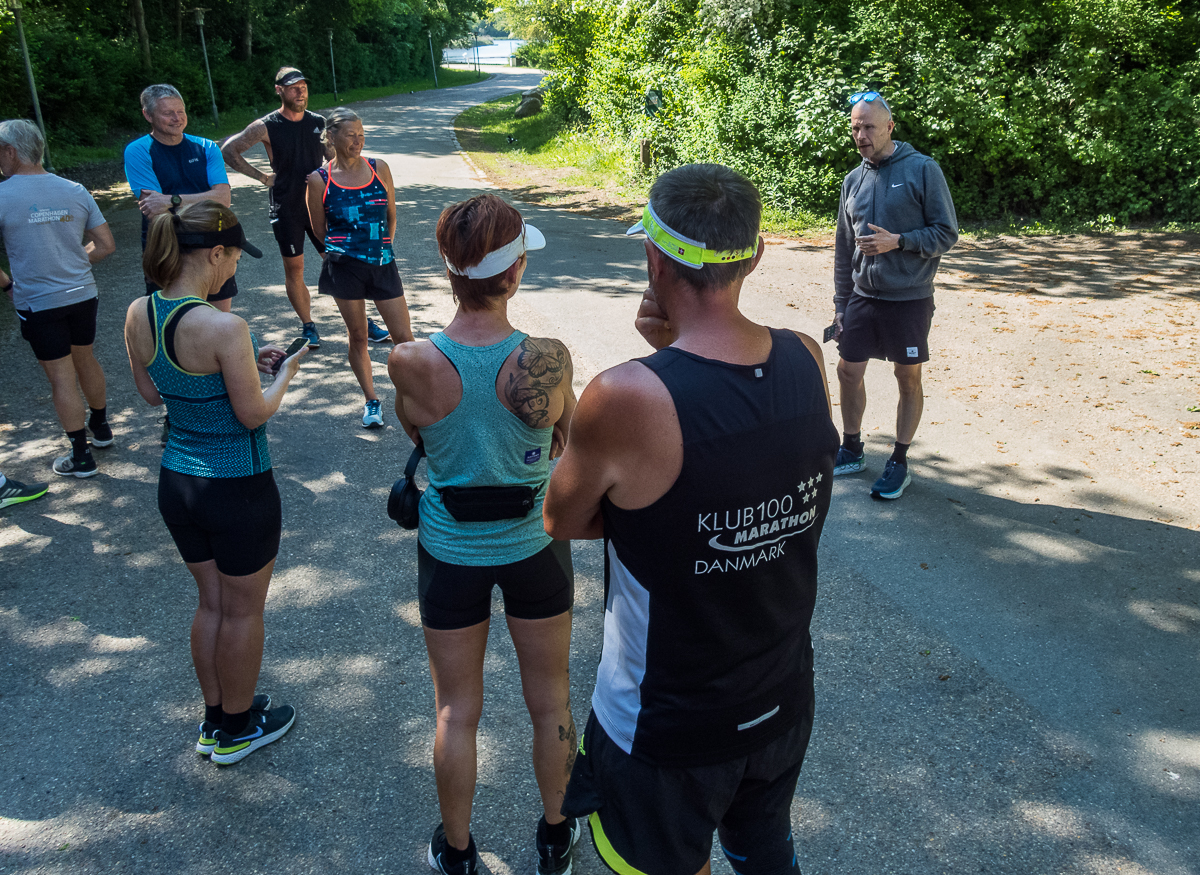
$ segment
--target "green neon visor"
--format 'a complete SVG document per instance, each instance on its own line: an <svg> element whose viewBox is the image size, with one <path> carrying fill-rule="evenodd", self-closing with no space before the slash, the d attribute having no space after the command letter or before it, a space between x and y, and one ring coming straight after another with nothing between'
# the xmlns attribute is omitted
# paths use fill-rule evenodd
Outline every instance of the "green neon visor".
<svg viewBox="0 0 1200 875"><path fill-rule="evenodd" d="M753 246L742 249L719 251L707 249L706 244L689 238L671 229L662 222L648 202L644 210L642 220L627 230L626 237L638 233L645 233L655 246L672 259L695 269L701 269L705 263L727 263L753 258L757 251L757 239Z"/></svg>

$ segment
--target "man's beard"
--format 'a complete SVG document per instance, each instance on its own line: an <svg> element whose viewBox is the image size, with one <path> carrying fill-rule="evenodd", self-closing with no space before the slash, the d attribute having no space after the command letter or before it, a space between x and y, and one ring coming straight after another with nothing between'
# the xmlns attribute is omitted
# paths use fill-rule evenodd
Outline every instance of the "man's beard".
<svg viewBox="0 0 1200 875"><path fill-rule="evenodd" d="M284 101L284 105L289 111L296 112L302 112L306 109L307 101L307 97L298 101Z"/></svg>

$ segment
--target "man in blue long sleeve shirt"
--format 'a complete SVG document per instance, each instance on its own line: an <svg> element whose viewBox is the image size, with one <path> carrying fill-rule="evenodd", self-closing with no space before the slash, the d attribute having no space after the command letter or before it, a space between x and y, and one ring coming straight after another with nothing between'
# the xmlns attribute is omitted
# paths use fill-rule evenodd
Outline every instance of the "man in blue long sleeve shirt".
<svg viewBox="0 0 1200 875"><path fill-rule="evenodd" d="M881 477L871 487L872 498L898 499L911 481L906 454L919 423L923 407L922 364L929 359L928 336L934 310L933 283L942 255L958 240L958 227L954 206L942 172L933 159L892 138L894 123L888 103L876 91L852 95L851 134L864 162L845 178L841 191L835 244L834 295L839 353L838 374L844 437L835 462L834 475L856 473L866 466L860 428L866 405L864 377L870 358L892 361L899 389L895 446Z"/></svg>

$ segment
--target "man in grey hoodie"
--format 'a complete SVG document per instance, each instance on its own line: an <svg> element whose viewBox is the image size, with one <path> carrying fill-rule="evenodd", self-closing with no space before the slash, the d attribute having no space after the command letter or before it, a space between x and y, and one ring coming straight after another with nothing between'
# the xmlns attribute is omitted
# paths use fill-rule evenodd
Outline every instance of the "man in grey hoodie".
<svg viewBox="0 0 1200 875"><path fill-rule="evenodd" d="M872 498L898 499L910 482L906 452L915 434L923 408L922 363L929 359L928 335L934 310L933 281L942 256L959 238L955 208L938 163L904 143L893 141L894 120L885 99L875 91L852 95L851 134L864 162L847 176L841 188L835 247L834 296L839 354L838 373L844 438L835 462L834 475L854 473L865 469L865 453L860 430L866 404L864 377L870 358L892 361L899 389L895 449L871 491Z"/></svg>

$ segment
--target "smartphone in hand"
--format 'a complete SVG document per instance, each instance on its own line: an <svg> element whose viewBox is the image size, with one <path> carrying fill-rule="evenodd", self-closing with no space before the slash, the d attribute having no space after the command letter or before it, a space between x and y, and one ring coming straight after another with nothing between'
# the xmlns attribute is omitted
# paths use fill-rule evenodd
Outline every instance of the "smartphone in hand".
<svg viewBox="0 0 1200 875"><path fill-rule="evenodd" d="M294 355L307 345L308 341L306 337L301 336L293 340L284 353L284 355L277 359L272 366L272 372L278 374L284 360Z"/></svg>
<svg viewBox="0 0 1200 875"><path fill-rule="evenodd" d="M823 336L823 342L828 342L837 336L838 326L836 322L824 329Z"/></svg>

